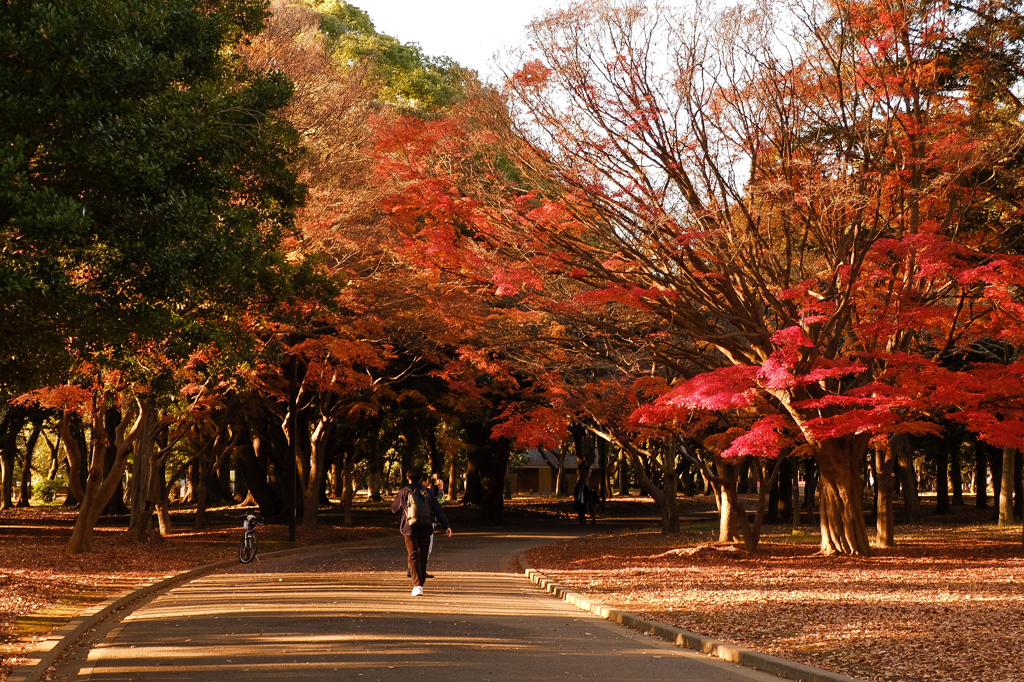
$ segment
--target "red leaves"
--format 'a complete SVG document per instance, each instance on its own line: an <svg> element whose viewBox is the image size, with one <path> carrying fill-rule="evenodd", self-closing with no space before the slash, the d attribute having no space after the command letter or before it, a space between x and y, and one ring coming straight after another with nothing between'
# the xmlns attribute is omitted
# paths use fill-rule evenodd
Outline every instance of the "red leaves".
<svg viewBox="0 0 1024 682"><path fill-rule="evenodd" d="M746 433L735 438L729 446L720 454L723 458L747 456L773 458L778 456L786 445L792 440L784 435L788 421L781 415L769 415L756 422Z"/></svg>
<svg viewBox="0 0 1024 682"><path fill-rule="evenodd" d="M735 365L714 370L694 377L660 397L657 402L667 405L706 410L726 410L749 407L753 404L752 397L755 386L754 380L759 370L753 366Z"/></svg>

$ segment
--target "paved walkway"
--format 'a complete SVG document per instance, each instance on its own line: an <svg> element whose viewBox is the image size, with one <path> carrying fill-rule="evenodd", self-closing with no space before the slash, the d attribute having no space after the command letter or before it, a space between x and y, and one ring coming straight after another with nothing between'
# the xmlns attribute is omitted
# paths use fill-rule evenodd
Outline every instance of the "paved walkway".
<svg viewBox="0 0 1024 682"><path fill-rule="evenodd" d="M438 537L428 570L437 577L427 582L424 597L412 597L404 569L403 545L397 536L356 547L320 550L293 556L257 560L254 564L200 578L154 598L102 626L57 669L54 679L78 682L281 680L478 680L627 679L726 682L772 681L778 678L712 659L612 624L559 601L513 573L515 556L531 546L566 539L579 531L573 527L549 533L458 533L451 539Z"/></svg>

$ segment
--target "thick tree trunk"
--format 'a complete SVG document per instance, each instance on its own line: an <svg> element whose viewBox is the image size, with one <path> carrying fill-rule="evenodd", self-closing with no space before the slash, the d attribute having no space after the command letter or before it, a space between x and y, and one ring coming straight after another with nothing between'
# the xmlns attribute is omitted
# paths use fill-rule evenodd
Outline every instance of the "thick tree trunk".
<svg viewBox="0 0 1024 682"><path fill-rule="evenodd" d="M1014 478L1014 462L1016 455L1016 450L1012 448L1003 448L1002 465L998 512L998 525L1003 528L1014 524L1013 504Z"/></svg>
<svg viewBox="0 0 1024 682"><path fill-rule="evenodd" d="M842 554L867 556L871 553L863 507L864 483L859 470L866 447L866 438L859 437L851 439L830 439L819 444L815 456L821 475L821 514L821 552L826 555Z"/></svg>
<svg viewBox="0 0 1024 682"><path fill-rule="evenodd" d="M235 451L242 474L245 479L250 494L258 506L261 515L266 519L276 519L280 517L284 508L281 497L270 483L268 478L271 456L266 452L267 446L263 437L256 430L251 430L249 440Z"/></svg>
<svg viewBox="0 0 1024 682"><path fill-rule="evenodd" d="M495 524L503 524L505 478L512 444L505 438L494 440L489 437L489 426L484 424L467 424L466 429L468 442L472 448L469 453L470 473L467 477L467 488L464 500L478 505L480 509L480 519L486 523Z"/></svg>
<svg viewBox="0 0 1024 682"><path fill-rule="evenodd" d="M16 457L16 447L0 447L0 487L0 510L6 510L14 507L13 496L13 491L14 469Z"/></svg>
<svg viewBox="0 0 1024 682"><path fill-rule="evenodd" d="M93 427L89 472L85 488L81 493L79 512L66 551L69 556L92 550L93 530L102 512L121 483L121 477L127 465L129 452L138 435L140 427L146 417L147 407L142 404L140 413L125 415L115 430L115 457L112 465L108 471L104 471L109 437L107 430L101 423L105 416L102 406L105 399L98 396L92 413ZM64 440L69 453L73 480L78 472L75 468L83 466L84 454L80 451L72 455L72 449L78 450L69 430L69 419L66 415L62 423Z"/></svg>
<svg viewBox="0 0 1024 682"><path fill-rule="evenodd" d="M310 437L308 468L305 476L301 479L303 499L302 527L307 530L311 530L317 525L320 500L320 492L324 482L325 464L328 460L328 446L333 428L333 424L328 416L323 416L318 420Z"/></svg>
<svg viewBox="0 0 1024 682"><path fill-rule="evenodd" d="M877 481L878 497L876 524L876 545L881 548L887 548L894 545L894 516L893 509L895 482L894 467L895 459L890 442L874 450Z"/></svg>
<svg viewBox="0 0 1024 682"><path fill-rule="evenodd" d="M737 464L728 462L717 456L715 462L716 473L719 480L715 483L719 499L719 542L732 542L740 539L739 516L744 511L739 507L737 495L735 493L738 484L739 468Z"/></svg>

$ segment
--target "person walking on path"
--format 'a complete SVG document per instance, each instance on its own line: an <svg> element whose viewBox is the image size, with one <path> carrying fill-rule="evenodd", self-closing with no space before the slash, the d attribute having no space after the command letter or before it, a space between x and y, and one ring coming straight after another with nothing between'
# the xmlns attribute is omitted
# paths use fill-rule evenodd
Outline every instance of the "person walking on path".
<svg viewBox="0 0 1024 682"><path fill-rule="evenodd" d="M427 561L435 519L445 530L449 538L452 536L452 530L443 510L432 492L421 484L424 473L419 467L413 467L405 474L409 485L399 490L392 505L392 513L400 513L400 531L405 541L408 554L408 566L413 585L412 596L420 596L424 594L423 586L425 582Z"/></svg>
<svg viewBox="0 0 1024 682"><path fill-rule="evenodd" d="M577 513L578 519L578 523L583 526L585 519L589 504L591 492L584 478L580 477L577 482L573 494L573 510Z"/></svg>

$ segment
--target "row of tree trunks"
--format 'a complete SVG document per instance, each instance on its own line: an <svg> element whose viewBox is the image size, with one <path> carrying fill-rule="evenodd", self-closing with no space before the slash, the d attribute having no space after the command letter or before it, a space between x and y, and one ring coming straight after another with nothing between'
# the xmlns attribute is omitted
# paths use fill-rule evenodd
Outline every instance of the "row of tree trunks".
<svg viewBox="0 0 1024 682"><path fill-rule="evenodd" d="M98 394L93 398L91 440L87 451L81 451L70 430L70 414L66 413L61 423L62 434L68 450L69 470L69 485L79 502L79 511L66 551L70 556L92 550L94 528L104 509L122 483L122 476L128 463L128 456L143 424L148 418L149 406L144 403L137 403L123 417L115 428L112 439L106 427L108 407L113 401L113 396ZM79 483L79 472L83 469L89 470L84 489ZM111 465L107 467L107 450L112 445L115 456Z"/></svg>

